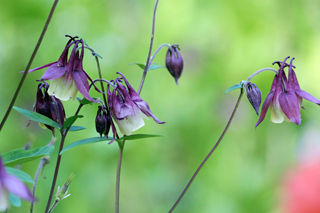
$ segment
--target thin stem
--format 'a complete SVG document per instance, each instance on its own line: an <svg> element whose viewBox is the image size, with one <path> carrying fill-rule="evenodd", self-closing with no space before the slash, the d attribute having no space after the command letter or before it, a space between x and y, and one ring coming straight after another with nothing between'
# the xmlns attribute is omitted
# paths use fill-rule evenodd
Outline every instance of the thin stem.
<svg viewBox="0 0 320 213"><path fill-rule="evenodd" d="M25 80L31 65L35 57L40 46L42 41L50 22L56 7L59 0L55 0L52 7L45 24L41 34L29 61L26 67L23 75L18 86L10 104L3 119L2 120L0 126L0 131L1 131L10 113L15 102L23 84Z"/></svg>
<svg viewBox="0 0 320 213"><path fill-rule="evenodd" d="M250 82L253 77L254 77L262 72L267 71L272 71L276 73L277 75L278 73L278 71L272 68L265 68L261 69L257 71L248 77L247 81Z"/></svg>
<svg viewBox="0 0 320 213"><path fill-rule="evenodd" d="M125 141L123 141L121 145L121 142L118 142L119 148L119 155L117 171L116 182L116 191L115 208L115 212L118 213L119 213L119 205L120 189L120 177L121 167L123 152L124 147L125 143Z"/></svg>
<svg viewBox="0 0 320 213"><path fill-rule="evenodd" d="M55 208L59 201L60 200L55 200L53 204L49 210L48 213L51 213L54 208Z"/></svg>
<svg viewBox="0 0 320 213"><path fill-rule="evenodd" d="M56 164L55 171L51 188L47 204L46 208L45 213L47 213L50 207L51 202L53 194L55 187L58 174L61 160L61 157L60 152L62 151L64 143L66 137L67 131L64 131L62 134L60 145L59 149L58 156Z"/></svg>
<svg viewBox="0 0 320 213"><path fill-rule="evenodd" d="M34 181L33 189L32 194L34 198L35 196L35 192L38 180L40 173L44 166L44 165L48 163L48 161L47 157L42 157L36 173ZM49 146L50 146L54 144L56 140L56 138L54 138L46 145ZM33 212L34 200L31 203L30 209L30 213L32 213Z"/></svg>
<svg viewBox="0 0 320 213"><path fill-rule="evenodd" d="M70 127L65 130L62 131L61 134L62 135L59 149L57 161L55 171L51 188L47 204L46 208L45 213L48 213L48 211L50 207L50 205L52 198L55 186L57 177L58 176L59 168L61 160L61 156L60 152L62 151L64 144L65 139L68 132L69 131ZM83 106L83 104L79 104L79 105L74 115L77 116Z"/></svg>
<svg viewBox="0 0 320 213"><path fill-rule="evenodd" d="M97 64L98 71L100 80L101 88L101 89L103 93L104 102L107 110L108 112L108 105L106 97L105 92L103 85L103 82L101 81L102 79L101 67L100 66L99 59L96 55L95 57Z"/></svg>
<svg viewBox="0 0 320 213"><path fill-rule="evenodd" d="M240 94L234 109L224 130L220 137L212 149L202 162L190 180L185 188L181 194L178 199L173 206L169 211L169 213L173 212L173 211L179 203L180 201L183 197L186 192L201 169L216 149L220 143L228 129L231 123L239 105L243 94L243 88L241 88Z"/></svg>
<svg viewBox="0 0 320 213"><path fill-rule="evenodd" d="M153 14L152 29L150 43L149 50L146 63L140 85L138 92L138 94L140 94L142 89L142 87L144 83L147 72L149 68L149 64L150 58L152 51L153 44L154 38L155 27L156 15L157 8L159 1L160 0L156 0L156 1Z"/></svg>

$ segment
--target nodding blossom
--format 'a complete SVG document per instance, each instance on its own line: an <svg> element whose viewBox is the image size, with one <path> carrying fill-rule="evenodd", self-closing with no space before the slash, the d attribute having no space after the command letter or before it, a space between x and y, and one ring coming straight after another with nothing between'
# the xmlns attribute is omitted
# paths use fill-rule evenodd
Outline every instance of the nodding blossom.
<svg viewBox="0 0 320 213"><path fill-rule="evenodd" d="M289 66L286 62L289 56L284 59L283 63L278 61L272 64L278 63L280 67L278 72L275 76L269 93L264 101L259 119L255 127L257 127L264 119L267 111L270 105L271 115L271 121L275 123L281 123L285 120L300 125L301 121L300 108L302 108L302 99L305 99L320 105L320 101L308 93L300 89L300 87L295 73L293 68L295 68L292 64L294 57L291 61ZM289 67L288 76L288 80L284 71L284 67Z"/></svg>
<svg viewBox="0 0 320 213"><path fill-rule="evenodd" d="M183 70L184 62L182 57L178 50L180 50L179 47L179 45L172 45L171 48L168 49L166 57L166 66L171 75L175 78L176 83L178 86L178 79L179 79L181 75ZM172 52L171 50L172 48Z"/></svg>
<svg viewBox="0 0 320 213"><path fill-rule="evenodd" d="M116 86L111 93L109 86L107 87L108 101L109 106L111 114L115 121L118 125L120 130L123 135L131 135L132 131L138 130L140 128L144 125L144 121L142 117L145 116L152 117L156 123L161 124L165 123L156 118L152 112L147 102L143 101L139 95L132 87L122 73L117 72L123 77L118 78L115 80ZM124 81L126 85L126 88L121 82Z"/></svg>
<svg viewBox="0 0 320 213"><path fill-rule="evenodd" d="M76 99L76 95L78 91L87 99L93 102L95 102L89 94L89 85L88 80L92 81L92 80L83 69L83 65L82 63L84 55L84 43L82 39L78 40L75 40L76 37L72 37L67 43L65 48L57 62L50 63L40 67L32 69L28 72L32 72L46 67L49 67L42 76L40 80L42 81L49 80L51 85L48 91L49 96L54 94L54 96L62 100L68 100L71 96L74 101ZM68 61L68 50L73 44L74 46ZM79 58L78 46L80 44L82 45L81 50L81 54Z"/></svg>
<svg viewBox="0 0 320 213"><path fill-rule="evenodd" d="M9 201L9 193L11 193L21 198L30 202L34 201L35 199L31 193L26 185L20 180L16 177L10 174L8 174L5 168L1 156L0 158L0 211L6 211L9 207L10 206Z"/></svg>

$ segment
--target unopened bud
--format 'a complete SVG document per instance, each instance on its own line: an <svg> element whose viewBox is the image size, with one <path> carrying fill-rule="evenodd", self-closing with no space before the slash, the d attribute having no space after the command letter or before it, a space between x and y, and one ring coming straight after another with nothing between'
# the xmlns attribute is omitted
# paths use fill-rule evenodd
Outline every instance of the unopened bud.
<svg viewBox="0 0 320 213"><path fill-rule="evenodd" d="M105 111L103 110L101 106L98 107L97 115L95 119L95 122L96 130L100 135L101 138L103 133L104 134L106 130L106 121L107 115Z"/></svg>
<svg viewBox="0 0 320 213"><path fill-rule="evenodd" d="M56 200L60 200L68 197L69 196L71 195L69 194L68 193L68 189L71 183L71 182L75 176L73 173L69 176L69 177L65 184L60 188L59 186L58 189L56 193Z"/></svg>
<svg viewBox="0 0 320 213"><path fill-rule="evenodd" d="M167 52L166 59L166 66L171 75L175 78L176 83L178 86L178 80L180 77L182 73L184 64L183 59L178 50L180 50L179 47L179 45L173 45L171 46L172 50L169 48Z"/></svg>
<svg viewBox="0 0 320 213"><path fill-rule="evenodd" d="M259 108L261 104L262 97L261 96L261 92L258 87L254 84L250 82L248 82L246 86L247 97L249 101L255 110L258 116L259 114Z"/></svg>

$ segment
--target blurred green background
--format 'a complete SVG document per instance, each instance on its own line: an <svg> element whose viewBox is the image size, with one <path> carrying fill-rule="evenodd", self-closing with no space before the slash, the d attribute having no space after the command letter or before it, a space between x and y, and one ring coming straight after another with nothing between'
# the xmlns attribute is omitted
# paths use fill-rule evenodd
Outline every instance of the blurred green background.
<svg viewBox="0 0 320 213"><path fill-rule="evenodd" d="M272 61L282 60L287 56L295 57L296 72L302 89L320 98L319 70L320 42L320 0L269 0L265 1L247 0L242 1L232 0L161 0L158 9L154 49L161 43L179 44L186 64L178 87L166 69L152 70L147 76L141 95L149 104L153 112L165 125L156 124L151 118L146 125L134 133L162 134L168 137L126 142L121 178L120 212L167 212L178 197L196 169L220 136L234 107L239 91L233 91L224 96L227 88L245 79L259 68L272 67ZM223 141L197 177L175 212L216 212L220 213L279 212L281 185L284 173L298 162L302 148L306 142L319 143L319 107L305 100L301 127L291 123L274 124L269 121L270 113L255 131L254 126L258 118L244 95L237 113ZM155 1L145 0L130 1L126 0L109 1L103 0L60 0L46 35L32 66L36 67L58 60L67 40L65 34L81 37L102 56L101 65L104 79L115 79L117 71L123 72L134 88L138 89L143 70L128 64L134 62L145 63L149 46L153 8ZM71 196L59 203L54 212L114 212L116 167L118 158L118 144L97 143L72 149L63 155L57 185L61 186L72 172L76 175L69 189ZM41 32L53 1L25 0L6 1L2 0L0 6L0 117L4 115L22 75L18 72L24 70ZM34 121L26 130L27 118L13 110L0 135L0 153L4 152L21 147L30 140L35 148L46 145L52 137L51 131L41 129ZM44 170L45 179L40 178L37 186L35 212L43 212L48 198L59 142L49 164ZM75 123L86 127L86 131L72 132L67 136L66 145L84 138L97 136L94 125L97 105L84 107L81 113L84 117ZM35 100L37 83L45 70L29 74L15 105L31 110ZM253 79L262 92L263 100L268 93L274 74L268 71ZM98 77L94 58L87 50L84 62L84 69L93 79ZM35 160L22 166L22 170L34 177L39 161ZM73 115L78 103L69 101L65 103L67 116ZM29 204L24 201L21 208L12 207L10 212L28 212ZM166 51L162 50L154 62L164 65ZM93 90L91 96L99 96Z"/></svg>

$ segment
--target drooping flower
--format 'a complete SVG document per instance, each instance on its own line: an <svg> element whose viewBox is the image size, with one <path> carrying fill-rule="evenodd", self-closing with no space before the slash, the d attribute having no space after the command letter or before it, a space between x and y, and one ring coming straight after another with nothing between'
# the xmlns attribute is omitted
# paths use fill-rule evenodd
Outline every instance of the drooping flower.
<svg viewBox="0 0 320 213"><path fill-rule="evenodd" d="M16 177L10 174L8 174L6 170L2 161L2 159L0 156L0 211L6 211L9 207L9 193L11 193L21 198L30 202L34 201L35 199L32 195L27 186L21 181Z"/></svg>
<svg viewBox="0 0 320 213"><path fill-rule="evenodd" d="M89 94L89 85L88 80L92 81L92 80L83 69L82 63L84 55L84 47L83 40L78 40L70 41L75 38L71 38L68 42L58 61L33 69L28 72L30 72L44 68L50 66L43 75L40 80L42 81L49 80L51 81L51 85L48 92L50 96L53 94L58 98L62 100L68 100L71 96L74 101L78 91L87 99L93 102L95 102ZM81 42L82 46L80 58L77 50L78 46ZM68 61L68 50L73 44L74 46Z"/></svg>
<svg viewBox="0 0 320 213"><path fill-rule="evenodd" d="M111 125L111 121L110 114L105 111L105 109L101 106L98 107L97 115L95 120L96 130L100 135L101 138L103 134L107 136L110 130Z"/></svg>
<svg viewBox="0 0 320 213"><path fill-rule="evenodd" d="M261 92L257 86L253 83L249 82L246 85L246 91L247 97L249 101L255 110L257 114L258 116L259 114L259 109L261 102Z"/></svg>
<svg viewBox="0 0 320 213"><path fill-rule="evenodd" d="M38 113L43 115L53 120L58 123L62 123L63 125L65 118L65 111L62 103L58 98L54 98L47 93L49 86L47 83L40 83L38 86L37 93L36 104L35 102L34 110ZM39 123L42 128L47 128L51 130L54 136L55 131L55 128L45 124Z"/></svg>
<svg viewBox="0 0 320 213"><path fill-rule="evenodd" d="M143 116L153 117L154 121L160 124L164 124L165 123L156 118L150 109L149 105L144 101L141 98L138 94L131 86L123 74L118 72L122 77L115 80L116 86L111 94L108 84L107 90L108 96L108 102L111 113L112 116L118 125L120 130L122 134L127 135L131 135L132 131L138 130L140 128L144 125L144 121L142 117ZM127 88L121 84L122 78L125 82Z"/></svg>
<svg viewBox="0 0 320 213"><path fill-rule="evenodd" d="M179 45L173 45L171 46L172 50L169 48L167 52L166 59L166 66L171 75L175 78L176 83L178 86L178 80L182 74L184 62L182 57L178 50L179 50Z"/></svg>
<svg viewBox="0 0 320 213"><path fill-rule="evenodd" d="M285 120L300 125L301 123L301 119L300 110L302 102L302 98L313 102L320 105L320 101L308 93L300 89L300 87L293 69L294 67L292 64L293 58L289 64L285 63L289 56L282 62L273 62L279 64L280 68L278 73L275 77L272 84L271 89L265 100L262 107L261 114L257 123L255 126L256 128L264 119L269 106L271 111L271 121L275 123L281 123ZM288 66L289 67L288 80L283 69Z"/></svg>

